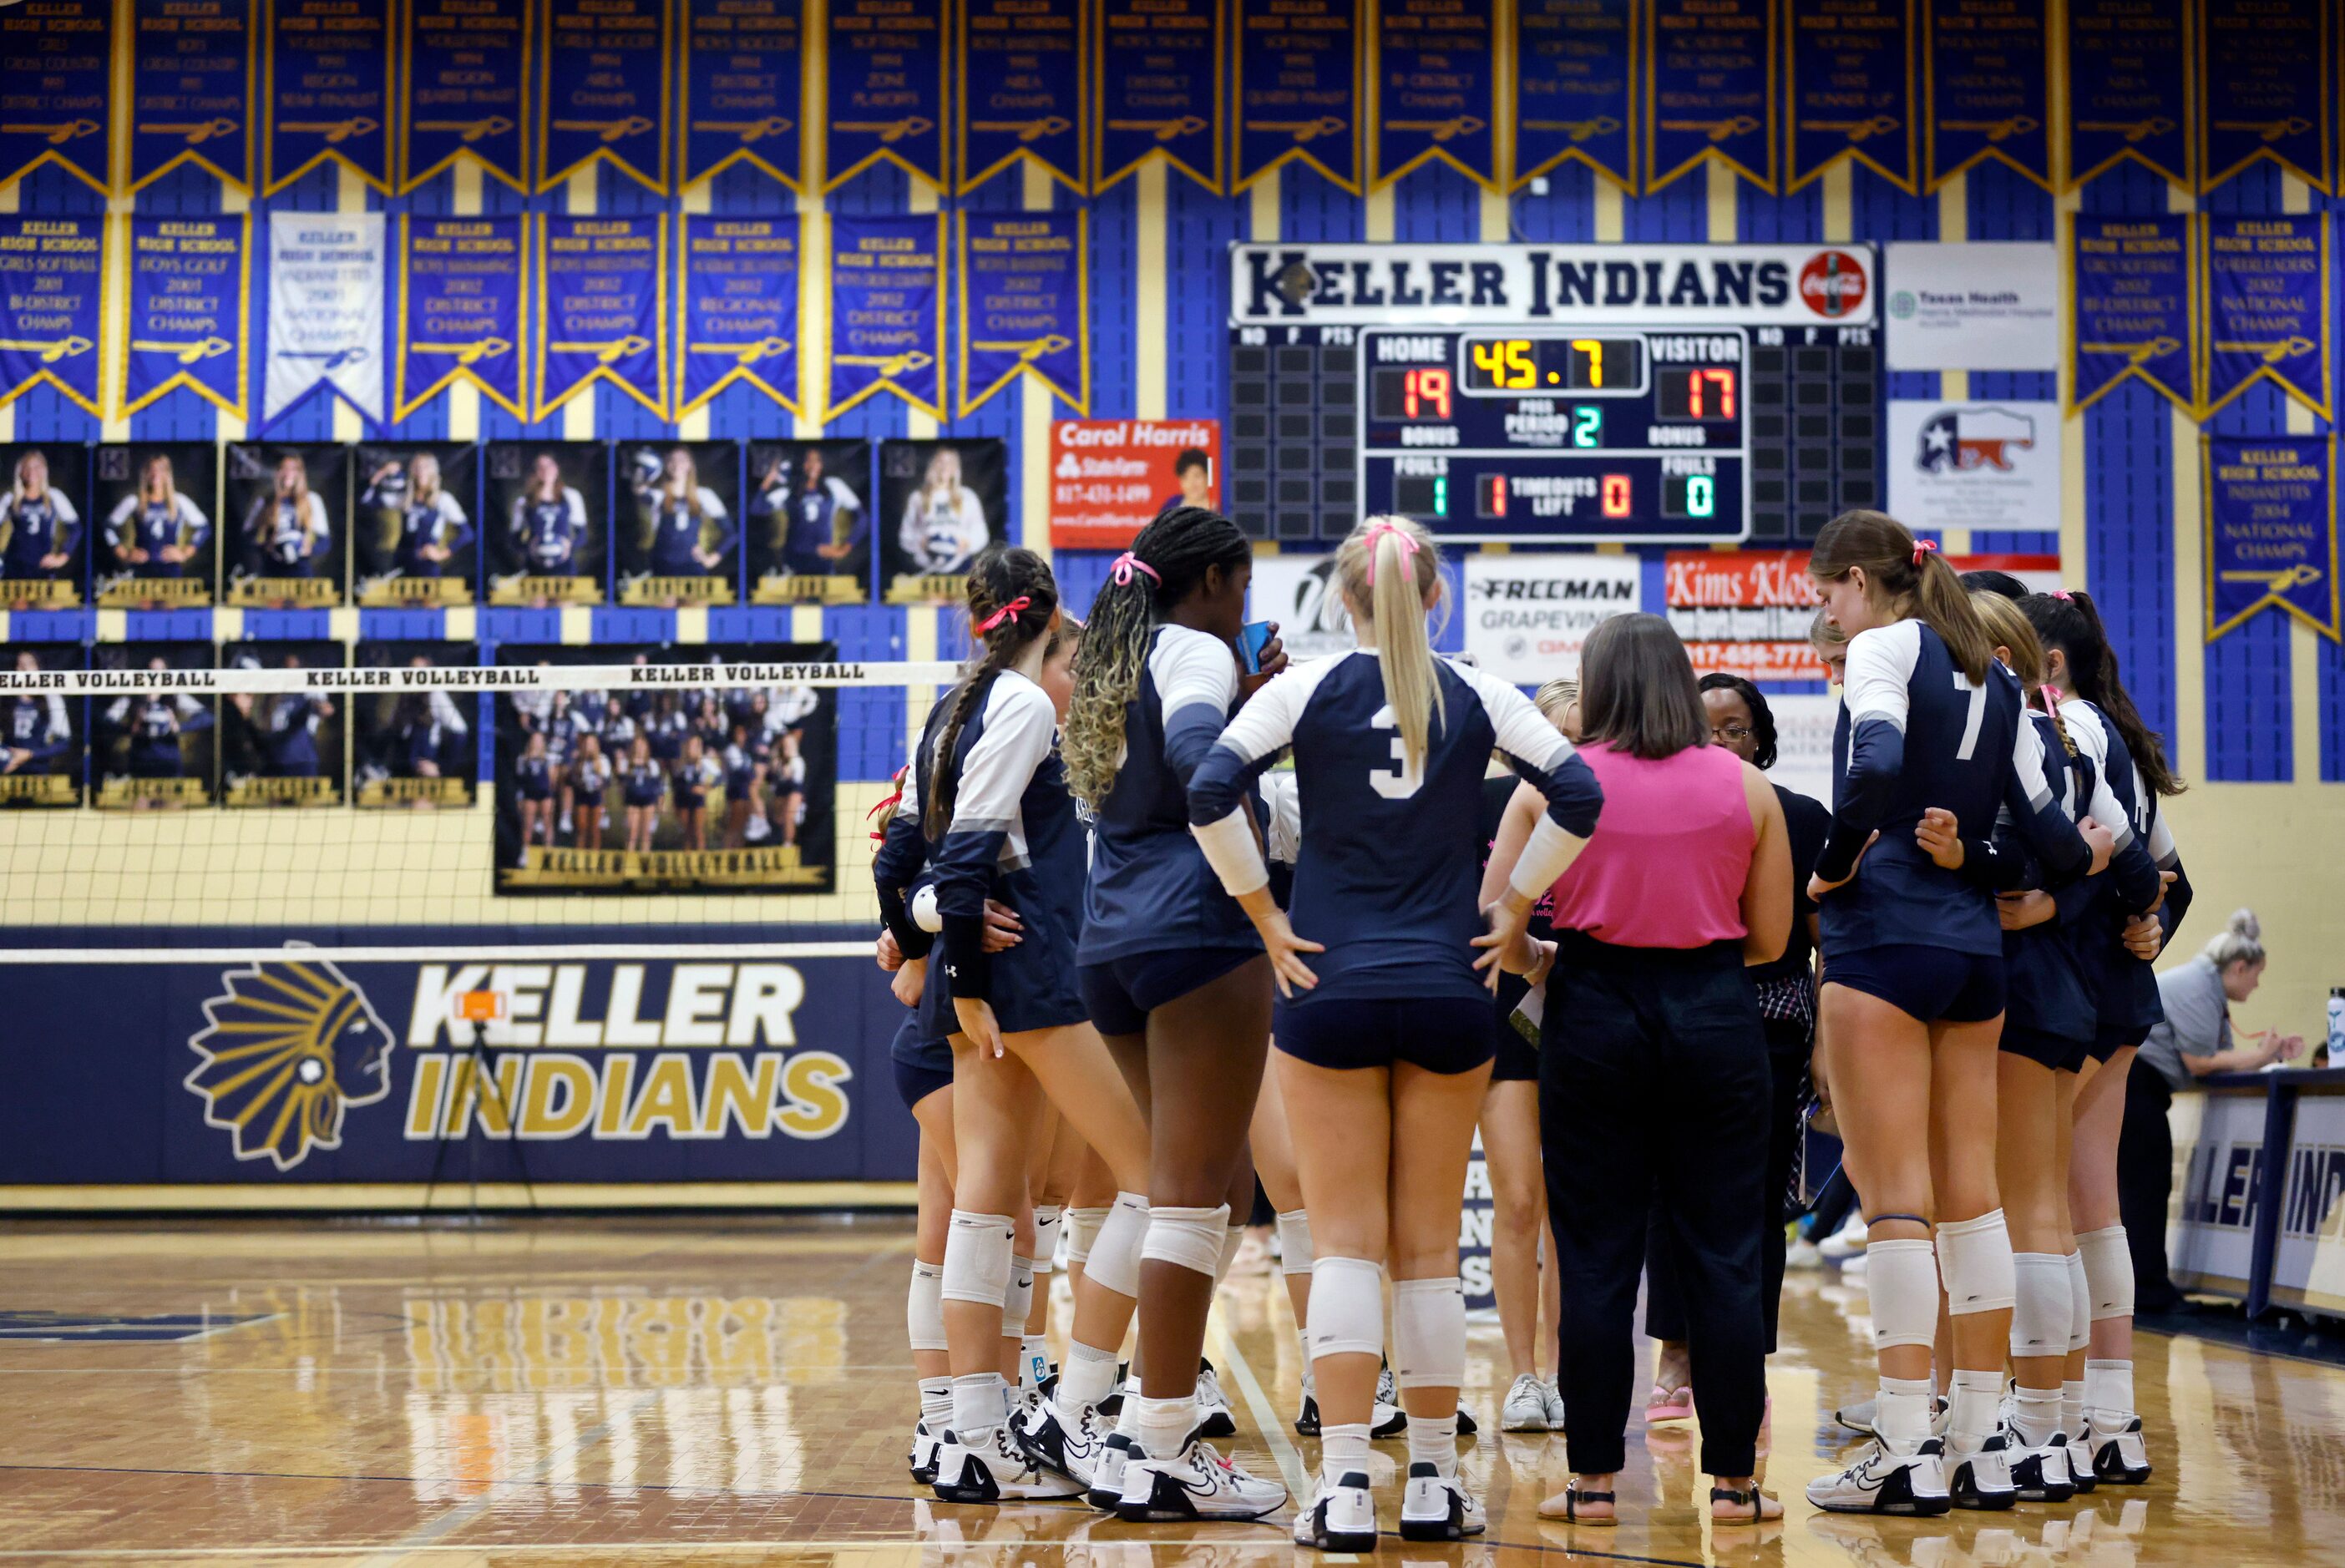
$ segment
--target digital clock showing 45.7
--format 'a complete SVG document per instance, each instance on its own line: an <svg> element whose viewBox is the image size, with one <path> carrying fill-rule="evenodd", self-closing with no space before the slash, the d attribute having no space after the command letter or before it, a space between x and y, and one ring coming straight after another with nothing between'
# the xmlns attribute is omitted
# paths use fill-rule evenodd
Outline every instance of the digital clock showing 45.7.
<svg viewBox="0 0 2345 1568"><path fill-rule="evenodd" d="M1629 337L1468 338L1461 345L1463 389L1474 395L1534 396L1586 393L1608 396L1633 396L1643 391L1646 365L1645 345L1641 339Z"/></svg>

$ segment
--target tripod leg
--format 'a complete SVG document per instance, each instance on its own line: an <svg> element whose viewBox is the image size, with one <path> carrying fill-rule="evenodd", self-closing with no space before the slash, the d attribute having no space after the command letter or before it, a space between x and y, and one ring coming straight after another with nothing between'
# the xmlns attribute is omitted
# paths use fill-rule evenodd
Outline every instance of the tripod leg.
<svg viewBox="0 0 2345 1568"><path fill-rule="evenodd" d="M492 1098L505 1123L513 1160L519 1172L528 1207L533 1211L536 1208L533 1181L529 1175L522 1148L521 1130L514 1108L506 1099L501 1080L496 1072L494 1053L483 1038L476 1038L473 1052L480 1065L476 1069L484 1087L482 1092Z"/></svg>

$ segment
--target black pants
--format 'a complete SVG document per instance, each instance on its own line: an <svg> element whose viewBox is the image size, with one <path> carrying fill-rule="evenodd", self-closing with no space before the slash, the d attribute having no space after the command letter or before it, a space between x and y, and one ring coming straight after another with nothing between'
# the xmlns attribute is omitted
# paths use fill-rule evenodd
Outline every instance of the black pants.
<svg viewBox="0 0 2345 1568"><path fill-rule="evenodd" d="M2169 1280L2165 1235L2173 1179L2173 1144L2167 1116L2173 1094L2160 1072L2137 1054L2126 1085L2126 1099L2117 1163L2117 1184L2121 1219L2126 1228L2135 1273L2137 1311L2149 1313L2169 1310L2180 1306L2181 1296Z"/></svg>
<svg viewBox="0 0 2345 1568"><path fill-rule="evenodd" d="M1783 1207L1804 1126L1800 1102L1800 1088L1812 1049L1812 1037L1806 1025L1786 1020L1763 1020L1771 1078L1765 1192L1772 1196L1760 1219L1761 1296L1766 1352L1775 1351L1787 1244ZM1662 1203L1657 1199L1650 1211L1645 1264L1647 1282L1646 1334L1655 1340L1682 1342L1689 1337L1682 1284L1670 1249L1662 1242L1668 1224Z"/></svg>
<svg viewBox="0 0 2345 1568"><path fill-rule="evenodd" d="M1774 1199L1767 1186L1770 1070L1755 996L1733 943L1690 952L1609 947L1569 934L1548 988L1539 1077L1542 1148L1562 1296L1562 1392L1569 1411L1568 1462L1575 1472L1603 1473L1622 1470L1634 1379L1633 1313L1650 1210L1659 1203L1664 1244L1687 1285L1688 1332L1694 1377L1702 1402L1700 1468L1713 1475L1751 1474L1764 1395L1760 1236Z"/></svg>

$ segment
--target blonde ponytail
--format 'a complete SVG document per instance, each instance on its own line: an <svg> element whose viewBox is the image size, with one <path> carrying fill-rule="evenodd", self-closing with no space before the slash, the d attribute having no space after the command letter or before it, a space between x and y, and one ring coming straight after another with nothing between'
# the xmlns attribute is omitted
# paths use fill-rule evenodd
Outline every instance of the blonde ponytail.
<svg viewBox="0 0 2345 1568"><path fill-rule="evenodd" d="M1419 523L1396 515L1366 519L1339 547L1336 565L1343 590L1356 616L1362 613L1374 629L1385 694L1403 741L1406 764L1412 771L1423 767L1435 717L1446 722L1446 709L1426 629L1427 596L1438 598L1442 584L1437 551L1427 531Z"/></svg>

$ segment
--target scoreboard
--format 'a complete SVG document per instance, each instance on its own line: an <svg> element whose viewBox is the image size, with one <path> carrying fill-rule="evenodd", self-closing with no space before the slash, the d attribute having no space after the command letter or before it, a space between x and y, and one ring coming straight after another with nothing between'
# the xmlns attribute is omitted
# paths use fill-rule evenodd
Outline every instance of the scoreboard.
<svg viewBox="0 0 2345 1568"><path fill-rule="evenodd" d="M1841 509L1880 504L1882 412L1875 255L1865 246L1233 246L1227 493L1236 520L1255 538L1297 542L1339 539L1365 514L1403 512L1457 543L1806 541Z"/></svg>

